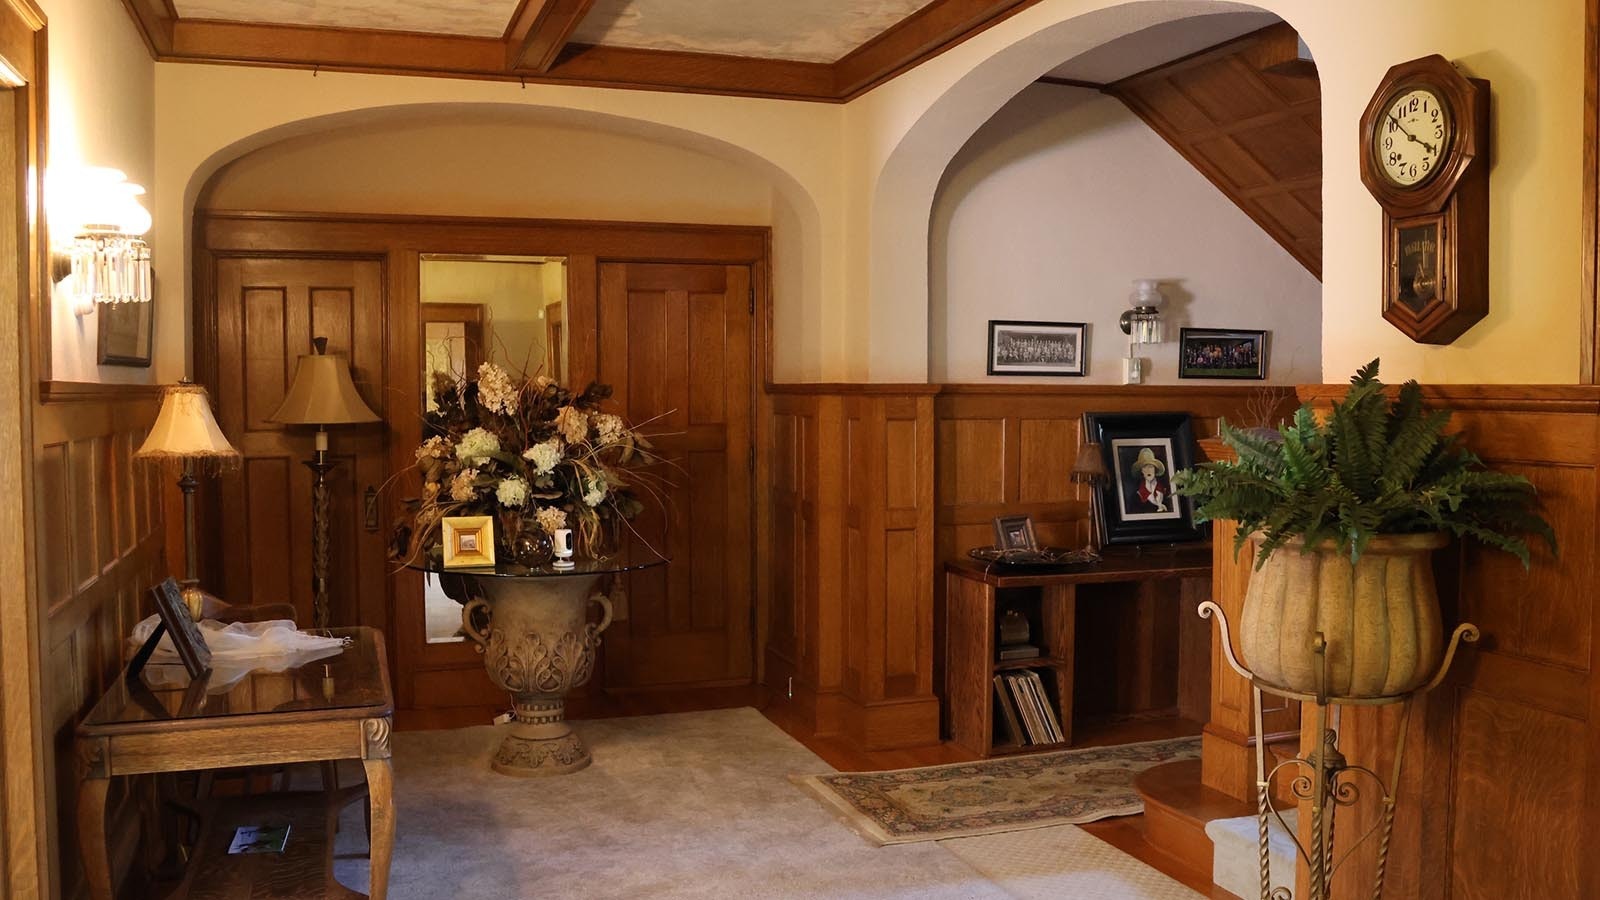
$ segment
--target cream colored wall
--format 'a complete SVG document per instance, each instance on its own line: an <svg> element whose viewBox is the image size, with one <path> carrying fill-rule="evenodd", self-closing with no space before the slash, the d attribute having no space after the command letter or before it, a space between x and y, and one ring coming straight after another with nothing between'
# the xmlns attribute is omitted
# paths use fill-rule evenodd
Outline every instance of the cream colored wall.
<svg viewBox="0 0 1600 900"><path fill-rule="evenodd" d="M1385 376L1437 382L1570 383L1578 379L1580 296L1579 242L1582 138L1583 3L1573 0L1513 4L1494 0L1414 0L1400 5L1378 0L1260 0L1258 6L1278 14L1299 30L1315 55L1323 88L1324 230L1323 379L1337 382L1373 356L1383 356ZM856 247L846 274L847 284L868 286L870 299L849 327L867 341L854 355L869 359L874 381L912 377L924 366L918 344L898 331L926 304L926 248L899 238L932 203L926 171L1038 74L1106 32L1186 13L1237 8L1224 2L1166 2L1113 6L1098 0L1044 0L848 105L845 135L852 223L873 235L869 246ZM1362 109L1388 67L1435 51L1457 61L1467 74L1492 81L1495 116L1491 197L1491 315L1449 348L1413 344L1381 319L1378 292L1382 267L1380 209L1359 181L1357 125Z"/></svg>
<svg viewBox="0 0 1600 900"><path fill-rule="evenodd" d="M798 237L775 237L776 253L796 252L799 261L774 260L783 267L773 305L777 327L792 338L774 354L781 376L791 380L823 378L839 366L842 348L801 342L822 332L816 323L836 318L847 302L839 274L828 263L841 255L842 237L836 225L839 183L838 107L832 105L634 91L496 83L464 80L345 74L162 63L156 71L158 182L175 192L157 199L157 220L184 222L184 232L162 234L154 248L158 278L187 281L186 232L199 189L222 165L249 152L286 139L348 126L394 120L440 104L461 105L502 120L627 135L703 154L717 170L712 192L752 171L767 183L769 214L798 229ZM187 309L163 310L164 360L189 359ZM423 162L423 168L443 166L467 150L458 144ZM620 167L613 167L597 191L632 183ZM682 184L654 183L644 187L668 197L683 197ZM515 178L515 171L490 173L496 179Z"/></svg>
<svg viewBox="0 0 1600 900"><path fill-rule="evenodd" d="M1118 325L1135 277L1163 278L1168 342L1140 347L1138 355L1146 360L1146 383L1176 384L1180 326L1269 330L1269 381L1292 384L1321 379L1321 284L1120 101L1092 90L1045 84L1028 87L980 129L952 162L935 200L930 243L930 370L935 381L968 382L986 380L987 322L992 319L1086 322L1089 326L1088 383L1120 383L1128 342ZM995 380L1051 382L1061 379L1002 376Z"/></svg>
<svg viewBox="0 0 1600 900"><path fill-rule="evenodd" d="M106 0L39 0L48 20L48 143L48 167L57 172L80 166L104 166L122 169L130 180L151 189L155 183L154 90L154 63L122 4ZM54 292L51 321L52 379L97 382L150 382L152 369L97 365L97 318L92 314L79 320L65 291ZM187 305L181 284L156 283L156 302L160 308L181 312ZM145 197L147 209L154 197Z"/></svg>
<svg viewBox="0 0 1600 900"><path fill-rule="evenodd" d="M1323 377L1335 381L1372 354L1385 356L1385 375L1441 382L1573 382L1578 374L1579 249L1583 8L1578 0L1515 4L1491 0L1345 0L1259 0L1299 29L1316 55L1324 86L1324 272ZM1011 97L1064 59L1140 27L1189 15L1254 7L1220 0L1157 0L1123 4L1100 0L1043 0L844 106L722 97L472 81L172 64L157 65L156 261L159 284L186 283L184 243L195 190L222 164L262 145L336 125L325 116L346 116L345 125L401 104L490 104L504 113L608 127L688 147L765 175L793 206L801 265L777 273L775 345L786 355L782 379L926 380L928 373L928 227L937 181L958 149ZM1413 345L1382 321L1377 308L1381 245L1379 209L1358 180L1356 120L1387 66L1433 51L1458 59L1469 74L1493 80L1497 119L1492 197L1491 316L1450 348ZM168 375L178 374L171 361L187 357L186 310L163 306L157 334ZM783 280L798 277L798 292Z"/></svg>

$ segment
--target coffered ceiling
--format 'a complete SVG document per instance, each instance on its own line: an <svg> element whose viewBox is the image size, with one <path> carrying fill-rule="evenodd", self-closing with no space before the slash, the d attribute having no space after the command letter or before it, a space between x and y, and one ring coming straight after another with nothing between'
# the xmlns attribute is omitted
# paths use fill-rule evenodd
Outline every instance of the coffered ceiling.
<svg viewBox="0 0 1600 900"><path fill-rule="evenodd" d="M565 83L838 102L852 98L1039 0L123 0L156 59Z"/></svg>

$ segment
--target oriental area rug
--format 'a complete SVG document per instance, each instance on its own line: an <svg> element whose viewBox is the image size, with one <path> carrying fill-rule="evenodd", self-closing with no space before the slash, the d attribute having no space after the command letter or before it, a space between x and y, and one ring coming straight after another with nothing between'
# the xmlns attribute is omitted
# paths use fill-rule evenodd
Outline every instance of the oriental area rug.
<svg viewBox="0 0 1600 900"><path fill-rule="evenodd" d="M1139 813L1144 809L1132 782L1138 773L1155 765L1199 757L1200 738L1182 738L1130 744L1088 748L884 772L822 774L796 777L795 781L808 789L858 833L875 845L887 845L982 835L1089 821Z"/></svg>

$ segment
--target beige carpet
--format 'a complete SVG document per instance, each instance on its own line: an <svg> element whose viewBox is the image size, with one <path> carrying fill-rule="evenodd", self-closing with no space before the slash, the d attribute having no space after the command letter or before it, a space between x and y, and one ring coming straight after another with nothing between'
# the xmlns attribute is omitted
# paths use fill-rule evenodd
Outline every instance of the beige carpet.
<svg viewBox="0 0 1600 900"><path fill-rule="evenodd" d="M869 841L881 845L981 835L1091 821L1143 812L1143 804L1133 785L1136 774L1155 765L1199 757L1199 738L1183 738L1070 750L882 772L833 773L796 779Z"/></svg>
<svg viewBox="0 0 1600 900"><path fill-rule="evenodd" d="M590 769L559 779L527 780L495 775L487 761L502 732L488 726L451 731L397 733L394 738L398 822L390 894L394 900L553 898L841 898L1018 900L1105 897L1120 900L1186 900L1196 895L1071 825L1024 834L1045 836L1069 830L1043 845L1011 835L877 848L866 844L787 778L829 767L754 710L738 709L576 723L596 757ZM359 805L347 811L338 846L337 876L348 886L364 891L367 878ZM1123 893L1076 894L1090 884L1124 886ZM1143 873L1152 889L1116 873L1119 866Z"/></svg>

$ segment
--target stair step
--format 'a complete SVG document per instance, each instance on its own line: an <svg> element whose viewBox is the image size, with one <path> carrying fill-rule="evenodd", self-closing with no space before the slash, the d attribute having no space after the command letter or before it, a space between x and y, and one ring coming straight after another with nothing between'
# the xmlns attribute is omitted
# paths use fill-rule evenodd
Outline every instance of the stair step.
<svg viewBox="0 0 1600 900"><path fill-rule="evenodd" d="M1258 822L1254 815L1211 820L1203 828L1213 844L1212 878L1215 884L1242 897L1252 898L1260 896L1258 852ZM1273 818L1270 822L1268 843L1272 887L1294 887L1296 852L1293 837ZM1296 826L1297 812L1291 808L1282 814L1291 829Z"/></svg>

